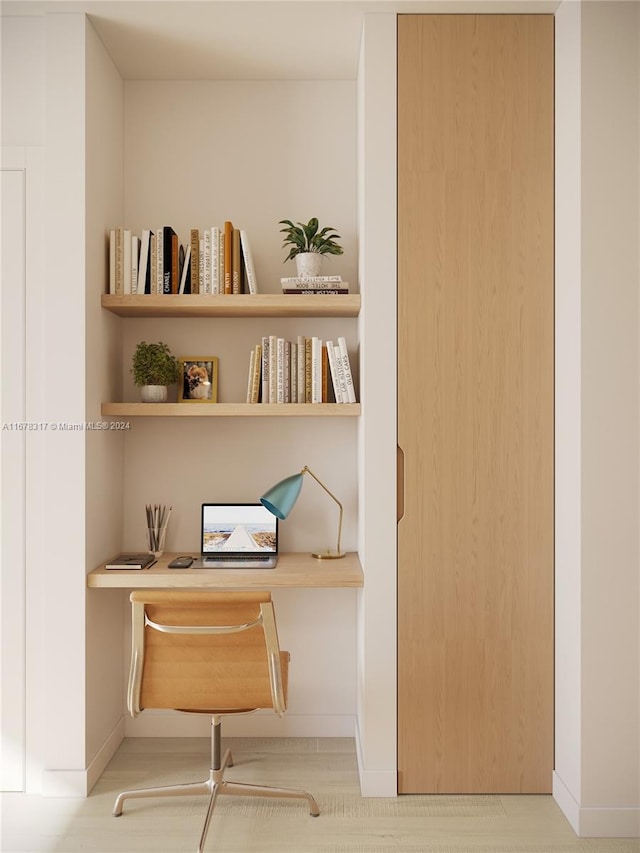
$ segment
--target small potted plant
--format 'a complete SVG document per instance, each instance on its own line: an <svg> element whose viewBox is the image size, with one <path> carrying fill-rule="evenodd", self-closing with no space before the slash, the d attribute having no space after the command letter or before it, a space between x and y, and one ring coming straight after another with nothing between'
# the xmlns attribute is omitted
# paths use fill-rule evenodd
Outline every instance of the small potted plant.
<svg viewBox="0 0 640 853"><path fill-rule="evenodd" d="M167 398L167 385L177 383L179 376L179 368L177 359L172 355L168 346L162 342L149 344L143 341L137 345L133 359L133 365L131 369L136 386L141 387L141 397L143 402L164 402Z"/></svg>
<svg viewBox="0 0 640 853"><path fill-rule="evenodd" d="M327 254L336 255L343 255L343 248L335 241L341 238L332 227L326 227L319 230L319 223L317 218L313 218L306 224L299 222L295 224L290 220L282 220L278 223L285 225L281 232L285 235L283 247L291 247L285 261L295 258L299 277L319 276L321 270L323 257Z"/></svg>

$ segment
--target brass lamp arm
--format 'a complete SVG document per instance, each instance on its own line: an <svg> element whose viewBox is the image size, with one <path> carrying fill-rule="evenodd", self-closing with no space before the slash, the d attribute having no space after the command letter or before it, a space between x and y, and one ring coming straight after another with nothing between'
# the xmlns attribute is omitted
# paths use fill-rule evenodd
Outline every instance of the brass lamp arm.
<svg viewBox="0 0 640 853"><path fill-rule="evenodd" d="M337 556L342 556L341 547L341 536L343 516L343 505L306 464L300 472L302 474L309 473L314 479L333 500L339 506L339 519L337 543Z"/></svg>

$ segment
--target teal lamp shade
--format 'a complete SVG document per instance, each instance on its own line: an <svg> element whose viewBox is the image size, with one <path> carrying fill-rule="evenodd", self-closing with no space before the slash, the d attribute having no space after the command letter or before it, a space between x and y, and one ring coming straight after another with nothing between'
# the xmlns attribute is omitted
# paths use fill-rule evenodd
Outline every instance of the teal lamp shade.
<svg viewBox="0 0 640 853"><path fill-rule="evenodd" d="M277 517L282 520L286 519L296 502L302 487L303 476L303 472L287 477L272 487L260 498L260 502L273 514Z"/></svg>
<svg viewBox="0 0 640 853"><path fill-rule="evenodd" d="M312 556L318 559L337 559L345 556L340 547L342 526L343 508L339 500L333 495L316 475L306 465L301 471L280 481L266 492L260 499L261 504L276 517L282 520L286 519L295 504L300 493L304 474L309 474L321 487L337 505L339 509L339 515L337 545L336 551L329 550L319 553L313 553Z"/></svg>

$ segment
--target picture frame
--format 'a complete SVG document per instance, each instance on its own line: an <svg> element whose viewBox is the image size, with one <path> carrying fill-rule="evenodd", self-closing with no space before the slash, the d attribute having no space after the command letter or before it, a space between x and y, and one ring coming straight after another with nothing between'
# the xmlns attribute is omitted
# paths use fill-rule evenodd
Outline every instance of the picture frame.
<svg viewBox="0 0 640 853"><path fill-rule="evenodd" d="M180 372L180 376L178 384L178 401L186 403L217 403L218 373L218 357L212 356L183 356L178 359Z"/></svg>

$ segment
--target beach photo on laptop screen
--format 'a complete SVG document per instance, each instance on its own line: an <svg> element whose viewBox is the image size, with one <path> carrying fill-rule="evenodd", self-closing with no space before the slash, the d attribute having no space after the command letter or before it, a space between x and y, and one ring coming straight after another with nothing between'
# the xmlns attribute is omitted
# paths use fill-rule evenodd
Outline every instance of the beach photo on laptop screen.
<svg viewBox="0 0 640 853"><path fill-rule="evenodd" d="M201 558L205 564L215 561L224 566L224 561L230 558L235 561L242 560L270 561L265 567L274 567L278 552L278 519L260 504L214 504L208 503L202 505L201 544Z"/></svg>
<svg viewBox="0 0 640 853"><path fill-rule="evenodd" d="M203 510L203 553L221 552L232 553L258 553L263 552L274 553L276 549L276 518L261 505L204 505Z"/></svg>

